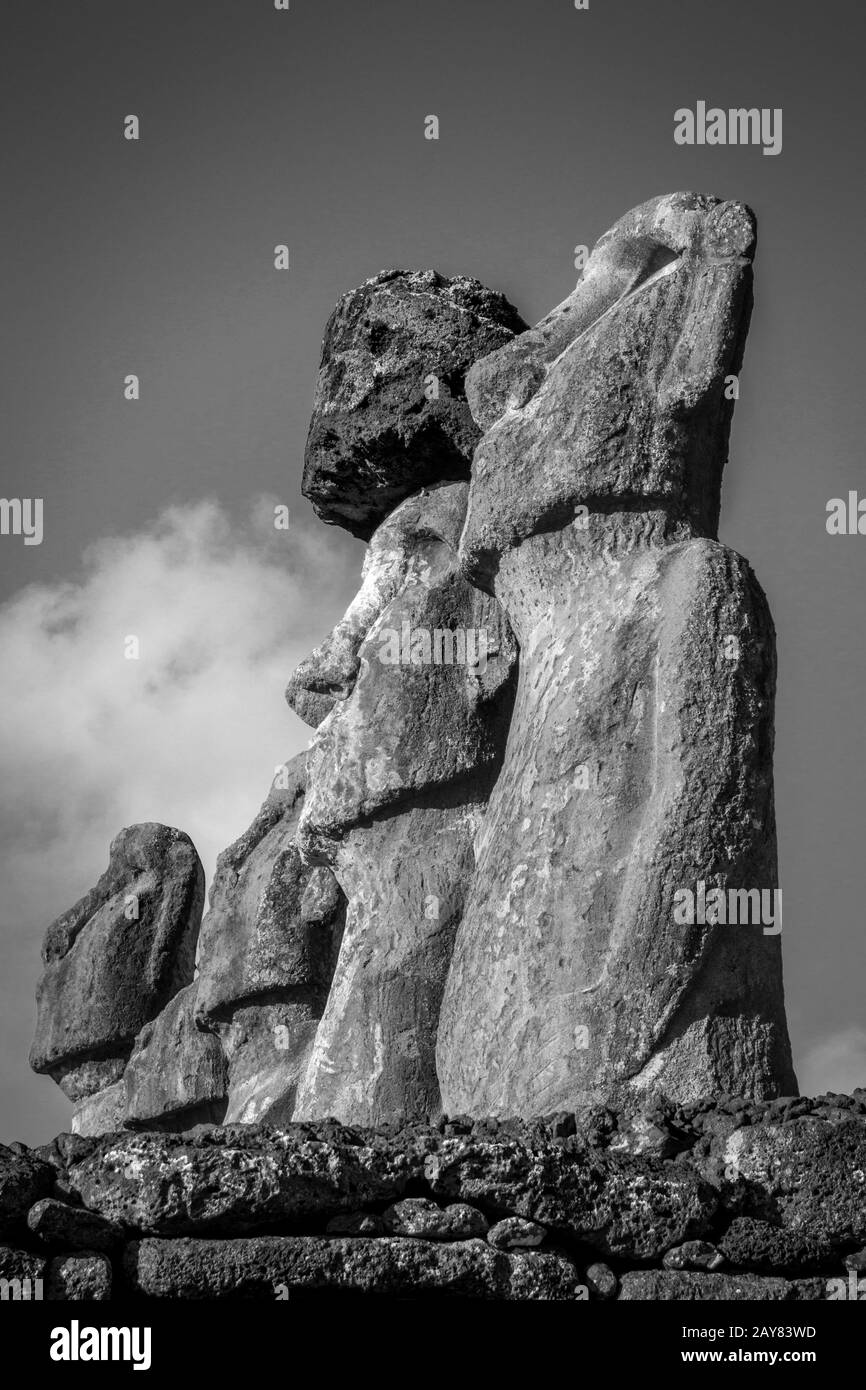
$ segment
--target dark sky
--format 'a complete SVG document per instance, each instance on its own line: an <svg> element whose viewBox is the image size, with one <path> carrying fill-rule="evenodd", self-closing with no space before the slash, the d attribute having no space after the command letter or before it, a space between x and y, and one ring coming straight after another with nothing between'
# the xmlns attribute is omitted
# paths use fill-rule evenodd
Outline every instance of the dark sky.
<svg viewBox="0 0 866 1390"><path fill-rule="evenodd" d="M862 603L866 537L828 537L826 501L865 485L863 364L863 7L852 0L591 0L588 12L562 0L293 0L287 14L261 0L5 0L1 66L3 495L45 498L45 540L39 547L0 537L0 599L27 585L76 583L86 545L148 527L165 506L214 499L233 517L262 493L288 502L300 532L321 533L320 563L330 570L329 622L352 591L347 576L363 549L342 532L325 531L299 497L300 467L323 326L339 294L387 266L468 273L505 292L531 323L568 295L575 281L574 246L592 242L627 209L661 192L691 188L749 202L760 220L755 302L723 500L721 539L749 557L768 594L778 628L777 791L789 1016L802 1078L851 1087L852 1056L866 1059L863 1004L866 963L859 870L866 829L862 713L866 691ZM51 1083L26 1074L37 946L46 922L35 910L5 962L10 1025L2 1030L3 1137L45 1138ZM753 147L677 147L674 110L696 104L783 108L783 152L774 158ZM140 374L142 400L123 401L123 377ZM273 246L290 245L291 270L273 270ZM141 140L123 140L123 117L140 116ZM440 117L440 141L424 140L425 115ZM269 776L268 756L249 776L263 792ZM65 701L65 671L56 670L56 701Z"/></svg>

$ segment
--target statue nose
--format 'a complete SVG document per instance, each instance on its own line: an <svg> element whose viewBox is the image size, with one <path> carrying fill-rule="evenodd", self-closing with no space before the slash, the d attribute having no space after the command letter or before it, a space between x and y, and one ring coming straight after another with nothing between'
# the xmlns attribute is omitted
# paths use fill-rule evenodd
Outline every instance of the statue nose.
<svg viewBox="0 0 866 1390"><path fill-rule="evenodd" d="M361 634L348 635L335 629L327 639L299 664L290 678L285 692L287 703L304 722L314 728L321 724L339 700L347 699L352 694L359 666L358 651Z"/></svg>

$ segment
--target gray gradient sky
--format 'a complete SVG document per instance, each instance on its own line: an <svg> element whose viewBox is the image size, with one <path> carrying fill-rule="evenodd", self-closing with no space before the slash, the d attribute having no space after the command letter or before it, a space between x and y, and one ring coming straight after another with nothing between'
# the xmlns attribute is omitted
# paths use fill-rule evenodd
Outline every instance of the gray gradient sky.
<svg viewBox="0 0 866 1390"><path fill-rule="evenodd" d="M864 489L862 72L863 8L853 0L593 0L585 13L564 0L292 0L288 14L256 0L6 0L0 74L2 149L2 495L45 498L44 544L0 537L2 697L0 851L0 1137L40 1141L67 1122L68 1108L51 1082L27 1071L39 946L46 922L88 888L107 863L108 839L123 822L153 818L184 826L208 860L247 825L278 761L307 740L280 693L292 665L343 610L363 551L358 542L317 522L299 494L302 455L323 324L340 293L391 265L468 273L503 291L533 323L574 287L573 252L641 200L687 187L748 201L759 215L756 299L723 499L721 538L750 558L768 594L778 628L777 790L788 1012L803 1088L866 1085L866 961L859 875L866 830L862 722L866 677L861 617L866 538L827 536L826 500ZM673 111L696 104L783 108L783 149L675 146ZM142 629L148 636L148 671L122 662L122 635ZM292 507L292 532L278 542L266 521L273 500ZM142 400L123 401L125 373L141 375ZM273 270L274 244L291 246L291 271ZM141 117L140 142L121 138L126 113ZM425 115L439 115L441 140L423 140Z"/></svg>

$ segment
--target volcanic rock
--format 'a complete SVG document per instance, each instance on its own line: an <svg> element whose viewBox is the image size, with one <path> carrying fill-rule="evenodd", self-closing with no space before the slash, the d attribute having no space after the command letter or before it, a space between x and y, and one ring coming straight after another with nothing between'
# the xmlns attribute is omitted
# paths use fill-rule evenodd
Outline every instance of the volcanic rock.
<svg viewBox="0 0 866 1390"><path fill-rule="evenodd" d="M475 361L510 341L527 326L504 296L465 276L446 278L434 271L390 271L377 275L340 299L326 326L312 418L306 449L303 490L322 520L340 525L366 540L402 499L433 482L468 478L472 452L480 434L465 399L464 378Z"/></svg>

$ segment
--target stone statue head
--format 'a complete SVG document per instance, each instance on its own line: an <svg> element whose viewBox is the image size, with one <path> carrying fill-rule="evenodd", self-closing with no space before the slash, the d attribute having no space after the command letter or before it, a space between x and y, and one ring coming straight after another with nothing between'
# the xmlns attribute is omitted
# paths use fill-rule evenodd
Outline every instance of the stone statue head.
<svg viewBox="0 0 866 1390"><path fill-rule="evenodd" d="M499 604L467 583L458 569L458 541L465 514L467 484L441 484L403 501L372 536L360 592L332 634L294 673L286 695L298 714L322 718L310 747L308 767L309 789L298 833L305 852L330 860L329 847L351 827L372 816L471 778L475 794L496 774L505 740L517 649Z"/></svg>
<svg viewBox="0 0 866 1390"><path fill-rule="evenodd" d="M377 276L341 299L327 326L307 448L304 489L322 518L371 539L359 592L329 638L295 670L286 694L291 707L317 730L309 755L309 786L300 832L306 851L329 859L328 842L369 816L494 765L504 742L501 697L515 663L517 649L498 606L465 582L456 558L467 501L467 479L478 434L463 391L466 374L478 358L511 342L526 325L504 297L465 277L447 279L434 272L390 272Z"/></svg>
<svg viewBox="0 0 866 1390"><path fill-rule="evenodd" d="M29 1063L36 1072L50 1074L76 1106L119 1085L138 1034L192 981L204 895L204 873L193 844L184 833L154 822L123 829L111 843L108 868L93 889L48 928L43 947L44 971L37 989L37 1029ZM124 1102L118 1092L111 1109L122 1115Z"/></svg>
<svg viewBox="0 0 866 1390"><path fill-rule="evenodd" d="M477 363L467 376L467 395L475 418L485 431L473 461L469 516L461 548L468 573L478 582L489 584L502 554L530 535L567 525L580 504L598 512L613 507L662 507L700 534L715 536L733 400L724 380L739 369L750 314L755 221L746 205L697 194L673 194L651 200L627 214L598 240L574 293L536 326Z"/></svg>
<svg viewBox="0 0 866 1390"><path fill-rule="evenodd" d="M501 761L513 702L516 644L498 603L471 586L459 571L458 554L472 450L479 435L462 390L466 372L477 357L512 339L523 323L508 303L476 282L424 272L381 275L340 303L326 334L305 474L305 491L323 517L371 538L359 592L330 636L295 672L286 694L290 705L317 730L308 755L308 791L297 839L306 861L331 865L347 897L346 923L331 989L297 1098L295 1118L335 1117L358 1124L429 1118L442 1108L434 1055L440 1004L472 868L474 838Z"/></svg>

